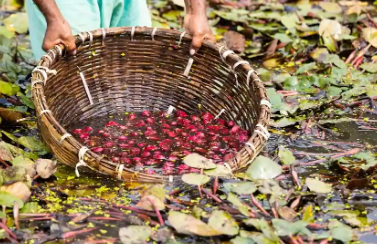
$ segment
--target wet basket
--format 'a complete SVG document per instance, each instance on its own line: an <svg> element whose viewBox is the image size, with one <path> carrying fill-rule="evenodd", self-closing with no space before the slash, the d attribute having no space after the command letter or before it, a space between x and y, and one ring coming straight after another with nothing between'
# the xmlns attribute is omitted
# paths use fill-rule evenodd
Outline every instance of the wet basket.
<svg viewBox="0 0 377 244"><path fill-rule="evenodd" d="M126 181L154 182L171 181L177 176L150 175L136 172L101 156L88 149L77 140L65 129L72 123L97 117L127 112L140 112L144 110L165 111L171 106L189 113L209 112L215 115L221 113L221 119L233 120L240 126L253 132L251 137L235 157L227 162L232 171L243 169L261 151L269 136L267 129L270 116L270 105L263 84L250 64L223 46L206 41L194 57L188 55L192 37L188 34L173 30L141 27L123 27L94 30L75 35L78 48L77 56L65 55L63 46L58 45L44 55L32 73L32 94L42 138L49 146L55 155L62 163L76 168L76 173L87 166L95 171Z"/></svg>

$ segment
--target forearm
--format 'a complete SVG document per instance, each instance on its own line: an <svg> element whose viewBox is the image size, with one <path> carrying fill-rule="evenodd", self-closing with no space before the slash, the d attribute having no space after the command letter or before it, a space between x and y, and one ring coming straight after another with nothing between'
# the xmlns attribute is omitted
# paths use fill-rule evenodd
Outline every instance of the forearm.
<svg viewBox="0 0 377 244"><path fill-rule="evenodd" d="M186 10L187 14L198 15L206 15L206 1L204 0L185 0Z"/></svg>
<svg viewBox="0 0 377 244"><path fill-rule="evenodd" d="M56 0L33 0L36 5L37 5L39 9L45 17L47 22L48 23L56 20L63 19L63 17L55 1Z"/></svg>

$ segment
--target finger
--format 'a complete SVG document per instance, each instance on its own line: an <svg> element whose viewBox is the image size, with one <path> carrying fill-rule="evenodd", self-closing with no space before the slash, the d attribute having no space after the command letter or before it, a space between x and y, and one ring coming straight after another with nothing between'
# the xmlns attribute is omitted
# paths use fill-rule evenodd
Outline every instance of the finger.
<svg viewBox="0 0 377 244"><path fill-rule="evenodd" d="M47 52L48 51L54 47L54 43L46 40L44 40L42 45L42 49Z"/></svg>
<svg viewBox="0 0 377 244"><path fill-rule="evenodd" d="M73 36L70 36L65 42L66 49L69 54L75 55L76 53L76 47L75 40Z"/></svg>
<svg viewBox="0 0 377 244"><path fill-rule="evenodd" d="M201 47L203 40L203 36L201 35L194 35L192 41L190 49L190 55L193 55L198 52L199 48Z"/></svg>

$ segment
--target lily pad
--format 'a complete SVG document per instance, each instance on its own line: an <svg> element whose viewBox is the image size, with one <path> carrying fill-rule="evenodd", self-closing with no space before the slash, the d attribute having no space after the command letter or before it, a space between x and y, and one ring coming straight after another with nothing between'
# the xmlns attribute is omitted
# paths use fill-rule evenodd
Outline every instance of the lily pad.
<svg viewBox="0 0 377 244"><path fill-rule="evenodd" d="M160 211L165 209L165 203L164 205L165 195L165 191L161 186L155 185L148 188L141 193L141 199L137 205L136 206L143 209L153 211L155 210L153 206L154 205ZM152 204L151 202L153 202L153 205Z"/></svg>
<svg viewBox="0 0 377 244"><path fill-rule="evenodd" d="M318 193L327 193L331 192L332 188L331 184L328 184L316 179L312 178L306 178L306 184L309 188L312 191Z"/></svg>
<svg viewBox="0 0 377 244"><path fill-rule="evenodd" d="M360 68L365 70L371 73L376 73L377 71L377 63L365 63L359 66Z"/></svg>
<svg viewBox="0 0 377 244"><path fill-rule="evenodd" d="M227 200L232 203L235 207L237 207L240 212L244 215L248 217L249 217L249 207L242 203L240 199L234 194L230 192L228 195Z"/></svg>
<svg viewBox="0 0 377 244"><path fill-rule="evenodd" d="M338 221L331 221L329 225L330 232L332 237L335 239L342 241L344 243L348 243L353 240L353 232L352 228Z"/></svg>
<svg viewBox="0 0 377 244"><path fill-rule="evenodd" d="M132 226L124 227L119 229L119 237L122 243L125 244L144 244L151 234L152 230L151 227L147 226L142 226L130 225Z"/></svg>
<svg viewBox="0 0 377 244"><path fill-rule="evenodd" d="M273 219L272 222L276 232L278 236L284 236L295 235L297 234L309 236L311 233L306 227L308 223L304 221L299 221L292 223L289 222L285 220L279 219Z"/></svg>
<svg viewBox="0 0 377 244"><path fill-rule="evenodd" d="M208 221L208 225L218 232L223 234L225 235L232 236L237 235L239 231L239 227L237 223L228 213L223 211L222 211L217 210L213 211Z"/></svg>
<svg viewBox="0 0 377 244"><path fill-rule="evenodd" d="M246 219L248 220L244 220L244 223L249 226L252 226L259 230L263 232L264 236L269 240L275 242L279 242L279 238L280 239L271 226L263 219Z"/></svg>
<svg viewBox="0 0 377 244"><path fill-rule="evenodd" d="M250 182L235 182L237 183L231 182L227 182L229 183L224 183L224 187L228 190L237 193L238 195L242 195L247 194L247 195L252 194L257 190L257 188L254 183Z"/></svg>
<svg viewBox="0 0 377 244"><path fill-rule="evenodd" d="M168 220L171 226L179 233L184 234L188 234L188 235L192 234L200 236L217 236L222 234L220 233L215 230L210 226L200 220L196 218L191 215L171 210L168 215Z"/></svg>
<svg viewBox="0 0 377 244"><path fill-rule="evenodd" d="M208 176L204 175L203 175L192 173L188 174L184 174L182 177L182 179L185 183L193 185L203 185L209 182L210 178Z"/></svg>
<svg viewBox="0 0 377 244"><path fill-rule="evenodd" d="M280 147L278 155L281 160L285 165L289 165L293 163L296 159L291 151L283 147Z"/></svg>
<svg viewBox="0 0 377 244"><path fill-rule="evenodd" d="M255 244L255 243L252 239L238 236L237 237L231 240L230 242L233 244Z"/></svg>
<svg viewBox="0 0 377 244"><path fill-rule="evenodd" d="M49 159L39 159L35 161L36 169L36 170L38 174L41 178L46 179L50 177L56 172L57 168L56 163L57 162Z"/></svg>
<svg viewBox="0 0 377 244"><path fill-rule="evenodd" d="M219 177L228 178L232 177L232 171L229 170L226 166L222 165L217 165L215 169L211 169L207 170L204 171L204 174L211 176L215 176Z"/></svg>
<svg viewBox="0 0 377 244"><path fill-rule="evenodd" d="M7 192L1 191L0 192L0 206L12 207L14 206L14 202L17 202L20 209L21 208L22 208L24 204L22 200L19 198Z"/></svg>
<svg viewBox="0 0 377 244"><path fill-rule="evenodd" d="M269 158L264 156L258 156L254 161L249 167L246 173L250 178L255 180L260 179L272 179L281 174L282 172L280 165L273 161Z"/></svg>
<svg viewBox="0 0 377 244"><path fill-rule="evenodd" d="M192 154L187 155L183 160L184 163L189 166L194 168L207 169L212 169L216 168L216 166L211 159L208 159L196 153L192 153Z"/></svg>

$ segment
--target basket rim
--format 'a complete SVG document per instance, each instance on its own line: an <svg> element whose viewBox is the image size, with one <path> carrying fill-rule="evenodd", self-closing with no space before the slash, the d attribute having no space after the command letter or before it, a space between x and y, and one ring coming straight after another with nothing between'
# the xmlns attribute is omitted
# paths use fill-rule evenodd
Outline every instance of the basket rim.
<svg viewBox="0 0 377 244"><path fill-rule="evenodd" d="M31 79L32 85L31 84L32 99L35 106L36 115L43 124L48 125L50 136L54 137L50 130L53 129L55 134L59 135L59 138L53 138L58 141L68 142L72 149L76 150L74 154L79 155L82 148L87 148L73 136L65 137L65 135L70 135L62 125L58 121L48 107L44 92L44 85L49 79L47 72L45 77L41 71L46 71L62 57L66 56L64 46L61 44L47 51L38 62L37 68L33 70ZM262 148L269 139L261 135L260 131L269 135L267 131L269 124L269 120L271 113L271 106L269 98L266 94L266 90L256 71L252 68L250 64L225 46L219 44L205 39L201 46L214 50L218 52L220 57L225 63L231 67L237 64L237 69L246 71L251 80L249 86L254 84L256 89L261 99L259 115L257 124L264 128L257 132L257 127L255 127L249 139L257 137L261 139ZM152 39L157 36L166 38L168 36L176 38L179 44L182 40L189 41L193 40L191 35L183 31L159 28L145 27L136 26L138 27L114 27L97 29L78 33L74 36L78 51L83 50L91 46L94 39L100 39L105 40L106 36L115 35L125 35L130 36L131 40L138 34L150 34ZM133 173L136 177L135 181L139 181L139 178L147 178L156 181L167 180L171 181L175 178L182 177L179 175L168 176L160 175L150 175L145 173L141 173L131 169L122 168L122 173L125 172ZM98 160L98 167L100 167L100 161L119 167L120 163L115 163L89 149L85 152L94 158ZM228 165L233 173L242 169L252 162L259 153L253 148L253 156L245 166L233 168ZM102 173L85 163L85 156L83 159L85 165L95 171ZM248 146L243 145L238 152ZM80 160L80 156L78 156L79 160L77 160L76 169ZM39 72L35 71L39 66ZM85 45L89 40L89 45ZM236 160L235 157L230 160Z"/></svg>

